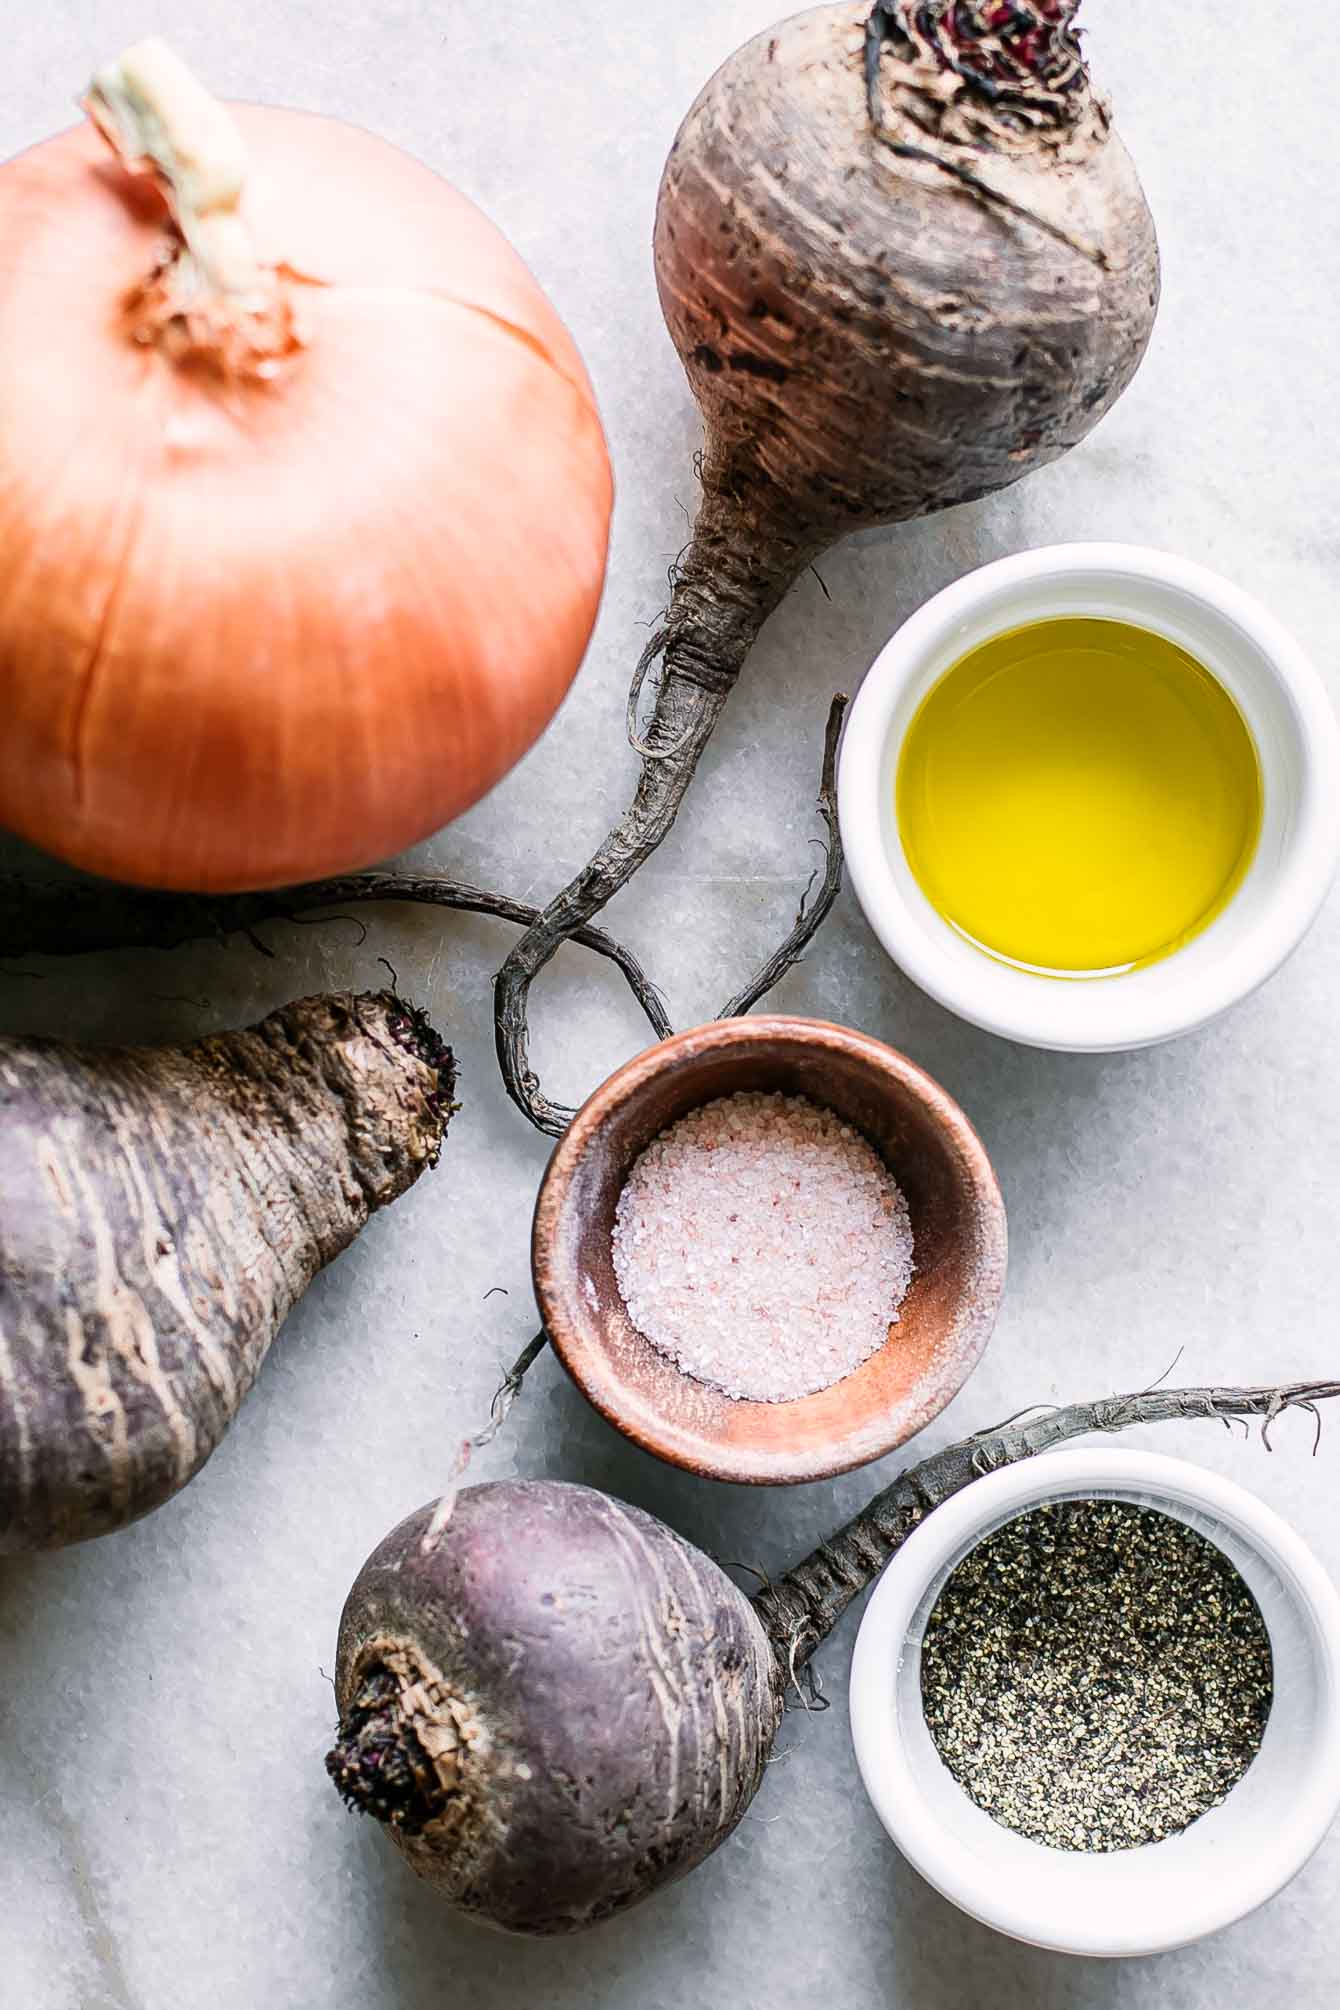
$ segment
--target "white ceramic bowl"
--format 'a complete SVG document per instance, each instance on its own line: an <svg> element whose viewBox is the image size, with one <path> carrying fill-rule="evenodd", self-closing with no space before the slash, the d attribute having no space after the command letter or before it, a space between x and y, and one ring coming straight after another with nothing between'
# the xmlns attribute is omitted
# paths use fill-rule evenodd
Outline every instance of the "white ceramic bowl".
<svg viewBox="0 0 1340 2010"><path fill-rule="evenodd" d="M1148 1955L1192 1942L1236 1922L1278 1892L1315 1852L1340 1807L1340 1598L1312 1554L1282 1519L1245 1490L1179 1459L1102 1447L1057 1451L999 1471L939 1507L896 1554L874 1591L857 1640L849 1704L857 1759L871 1802L892 1839L921 1875L961 1909L1004 1934L1055 1951L1106 1957ZM1052 1851L999 1825L970 1801L938 1756L920 1706L920 1652L927 1620L951 1571L974 1546L1004 1523L1046 1501L1096 1497L1125 1500L1164 1511L1201 1531L1233 1562L1256 1597L1270 1633L1275 1669L1275 1698L1260 1752L1229 1798L1178 1836L1154 1845L1108 1854Z"/></svg>
<svg viewBox="0 0 1340 2010"><path fill-rule="evenodd" d="M842 750L839 780L840 822L852 883L868 919L890 956L930 995L966 1020L1021 1043L1059 1050L1102 1051L1151 1045L1204 1025L1262 984L1298 945L1324 900L1340 854L1340 738L1330 701L1302 649L1268 611L1238 588L1197 565L1157 551L1112 544L1076 544L1029 552L985 566L934 597L897 631L868 673L851 713ZM1072 981L1028 973L973 947L942 918L922 893L903 852L895 814L895 778L903 738L921 702L940 676L967 652L1012 627L1058 616L1105 617L1146 628L1180 645L1215 675L1235 699L1255 738L1265 787L1263 825L1255 859L1236 897L1214 922L1174 955L1129 974Z"/></svg>

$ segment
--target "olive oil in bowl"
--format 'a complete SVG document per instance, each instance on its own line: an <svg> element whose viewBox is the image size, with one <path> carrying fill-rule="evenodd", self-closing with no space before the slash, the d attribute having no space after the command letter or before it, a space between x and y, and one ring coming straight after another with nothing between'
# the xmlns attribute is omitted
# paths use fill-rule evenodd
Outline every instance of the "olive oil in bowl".
<svg viewBox="0 0 1340 2010"><path fill-rule="evenodd" d="M907 861L926 898L961 935L994 957L1031 971L1069 978L1118 975L1165 958L1201 932L1228 906L1250 867L1261 829L1263 793L1258 751L1231 695L1195 658L1159 634L1121 622L1084 616L1044 620L989 639L952 665L924 699L904 738L896 780L896 819Z"/></svg>

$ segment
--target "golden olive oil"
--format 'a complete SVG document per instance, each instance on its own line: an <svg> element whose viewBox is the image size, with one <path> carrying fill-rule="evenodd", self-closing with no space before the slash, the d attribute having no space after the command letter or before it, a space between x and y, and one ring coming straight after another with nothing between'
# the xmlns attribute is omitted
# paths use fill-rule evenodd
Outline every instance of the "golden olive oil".
<svg viewBox="0 0 1340 2010"><path fill-rule="evenodd" d="M1067 978L1123 973L1168 955L1206 927L1231 900L1251 864L1262 822L1262 784L1256 748L1245 721L1224 687L1193 657L1163 637L1122 622L1060 617L1011 631L976 647L945 673L924 700L905 737L896 782L896 814L906 858L927 899L963 935L998 959Z"/></svg>

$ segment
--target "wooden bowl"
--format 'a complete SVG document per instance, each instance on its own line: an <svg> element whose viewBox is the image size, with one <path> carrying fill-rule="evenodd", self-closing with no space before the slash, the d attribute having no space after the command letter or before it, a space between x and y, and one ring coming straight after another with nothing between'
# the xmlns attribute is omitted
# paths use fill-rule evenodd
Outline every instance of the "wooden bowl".
<svg viewBox="0 0 1340 2010"><path fill-rule="evenodd" d="M684 1033L643 1053L614 1074L583 1106L555 1150L539 1193L532 1237L536 1298L552 1344L577 1385L610 1422L642 1448L701 1475L739 1483L797 1483L849 1471L893 1450L930 1422L959 1390L984 1351L999 1308L1006 1271L1006 1224L998 1184L981 1142L957 1104L921 1070L885 1044L844 1027L804 1019L760 1016L719 1022ZM611 1241L616 1205L633 1163L653 1138L694 1107L741 1090L800 1094L837 1112L879 1149L907 1197L914 1238L915 1278L884 1346L851 1375L822 1392L784 1403L739 1401L696 1381L655 1350L631 1323L614 1277Z"/></svg>

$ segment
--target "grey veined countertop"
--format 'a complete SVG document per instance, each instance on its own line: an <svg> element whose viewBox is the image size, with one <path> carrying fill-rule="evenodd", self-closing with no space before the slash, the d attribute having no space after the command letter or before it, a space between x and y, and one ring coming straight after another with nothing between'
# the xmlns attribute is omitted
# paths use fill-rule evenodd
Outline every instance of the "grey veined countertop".
<svg viewBox="0 0 1340 2010"><path fill-rule="evenodd" d="M379 981L382 954L457 1043L465 1097L442 1166L318 1281L292 1319L231 1437L186 1495L137 1528L87 1548L0 1568L0 2003L21 2010L740 2010L1268 2010L1333 2010L1340 1833L1273 1907L1206 1946L1124 1966L1070 1962L997 1939L952 1911L899 1860L860 1792L842 1708L854 1616L821 1656L831 1712L791 1718L771 1777L733 1841L686 1882L615 1924L563 1945L505 1942L454 1920L370 1825L345 1814L323 1773L336 1623L351 1576L385 1529L444 1483L455 1446L534 1327L526 1261L530 1208L547 1149L504 1100L493 1059L489 981L509 932L486 921L393 911L356 927L272 928L273 963L240 944L7 970L0 1025L112 1038L180 1037L243 1021L308 988ZM1340 491L1331 418L1340 269L1334 178L1335 96L1314 7L1277 8L1249 28L1211 0L1088 0L1093 63L1142 171L1164 244L1165 302L1147 365L1114 415L1067 461L992 502L839 547L769 624L674 836L610 919L666 985L677 1024L705 1017L784 932L810 869L811 807L828 696L855 682L899 619L939 586L995 555L1074 536L1151 542L1208 562L1265 598L1334 678ZM165 28L217 89L341 114L379 130L460 182L513 235L583 344L609 425L620 492L609 591L589 661L556 726L492 800L420 852L424 864L539 897L579 864L625 800L624 691L692 506L696 416L656 308L647 241L658 174L678 118L717 61L774 17L775 0L577 1L546 8L349 0L20 0L6 18L0 149L5 155L63 123L91 67L149 28ZM1340 1109L1340 904L1265 991L1206 1034L1132 1057L1060 1058L1008 1046L952 1020L892 971L847 895L811 957L778 994L784 1008L848 1021L904 1048L960 1097L994 1155L1010 1210L1013 1250L1008 1302L986 1362L922 1448L1040 1402L1146 1385L1181 1354L1185 1380L1301 1378L1335 1368ZM897 1466L785 1493L714 1487L662 1467L616 1438L547 1359L479 1471L584 1478L642 1503L727 1560L771 1569L807 1548ZM1285 1420L1272 1455L1209 1424L1149 1435L1256 1488L1340 1571L1340 1418L1313 1460L1309 1420ZM573 950L537 996L537 1057L550 1090L575 1101L640 1044L639 1022L615 982Z"/></svg>

